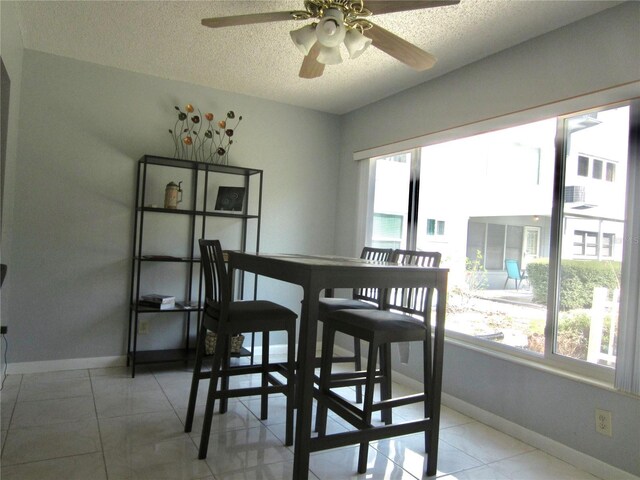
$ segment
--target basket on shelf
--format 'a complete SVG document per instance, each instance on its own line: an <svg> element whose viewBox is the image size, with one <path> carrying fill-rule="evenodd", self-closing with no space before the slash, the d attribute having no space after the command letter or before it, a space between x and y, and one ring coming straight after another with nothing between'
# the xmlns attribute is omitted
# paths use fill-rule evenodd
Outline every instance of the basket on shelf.
<svg viewBox="0 0 640 480"><path fill-rule="evenodd" d="M205 355L211 355L214 353L217 339L217 333L208 330L205 339ZM230 348L230 353L240 353L244 340L244 336L240 334L231 337Z"/></svg>

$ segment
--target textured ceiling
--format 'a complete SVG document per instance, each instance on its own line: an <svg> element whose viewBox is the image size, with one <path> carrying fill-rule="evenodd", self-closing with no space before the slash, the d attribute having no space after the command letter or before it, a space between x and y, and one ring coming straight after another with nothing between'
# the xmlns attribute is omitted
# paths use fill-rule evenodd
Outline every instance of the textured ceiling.
<svg viewBox="0 0 640 480"><path fill-rule="evenodd" d="M297 77L303 56L290 41L289 31L304 25L295 20L238 27L212 29L201 26L201 18L264 12L302 9L303 1L245 1L241 0L183 1L24 1L19 2L24 47L45 52L152 75L250 95L333 113L345 113L446 73L499 51L621 3L616 1L554 0L461 0L459 5L374 16L372 21L435 55L439 60L431 70L416 72L375 48L370 48L358 58L327 67L322 78L307 80Z"/></svg>

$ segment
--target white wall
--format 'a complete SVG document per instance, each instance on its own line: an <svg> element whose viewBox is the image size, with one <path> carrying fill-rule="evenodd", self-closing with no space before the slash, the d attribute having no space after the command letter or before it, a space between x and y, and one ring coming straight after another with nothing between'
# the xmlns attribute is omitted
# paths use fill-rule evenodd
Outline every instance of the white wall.
<svg viewBox="0 0 640 480"><path fill-rule="evenodd" d="M360 184L359 173L364 170L352 158L356 152L527 109L640 79L640 3L630 2L532 40L449 74L348 114L344 118L337 226L336 248L338 254L352 254L361 241L354 217L358 211L360 192L354 187ZM445 349L444 378L445 392L626 471L640 475L640 400L506 361L463 347L448 343ZM596 406L613 412L613 439L594 433L594 414ZM418 353L407 368L398 367L406 376L420 371Z"/></svg>
<svg viewBox="0 0 640 480"><path fill-rule="evenodd" d="M338 120L331 115L262 100L83 62L25 49L24 54L19 146L15 188L15 223L12 247L6 258L11 270L11 295L7 300L10 349L9 363L124 355L126 349L136 162L144 154L172 156L174 148L168 129L174 127L175 105L193 104L223 117L231 109L244 118L235 135L230 164L264 169L262 251L331 253L333 247L337 168ZM260 294L298 310L300 296L294 287L262 280ZM146 349L178 340L175 330L151 323L151 335L144 339Z"/></svg>

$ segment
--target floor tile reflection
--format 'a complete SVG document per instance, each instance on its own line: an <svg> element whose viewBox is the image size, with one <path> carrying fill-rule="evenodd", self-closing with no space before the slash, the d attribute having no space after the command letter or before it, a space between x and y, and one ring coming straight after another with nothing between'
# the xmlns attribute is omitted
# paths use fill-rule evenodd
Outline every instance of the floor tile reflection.
<svg viewBox="0 0 640 480"><path fill-rule="evenodd" d="M285 422L285 396L277 395L270 398L268 420L260 420L260 399L256 396L229 400L228 412L221 416L216 407L212 422L208 458L200 461L198 455L208 381L201 381L192 430L185 434L184 429L192 372L183 366L138 367L136 378L130 378L130 370L120 367L7 376L1 395L1 459L3 480L126 480L132 479L175 480L278 480L292 478L293 448L284 446ZM449 408L442 407L437 480L597 480L594 476ZM313 480L368 479L423 479L427 463L423 434L370 442L367 474L357 475L358 445L311 454L309 478ZM330 411L327 427L328 433L340 433L354 428ZM406 406L393 413L397 421L413 419L422 414L420 406ZM256 386L260 376L232 380L236 386ZM411 388L394 383L394 394L412 394ZM341 394L352 401L356 398L354 389L343 388Z"/></svg>

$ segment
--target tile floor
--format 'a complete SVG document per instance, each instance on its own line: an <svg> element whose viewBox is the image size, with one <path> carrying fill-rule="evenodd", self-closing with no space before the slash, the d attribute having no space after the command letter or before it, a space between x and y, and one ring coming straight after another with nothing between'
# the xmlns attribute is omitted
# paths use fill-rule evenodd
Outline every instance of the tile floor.
<svg viewBox="0 0 640 480"><path fill-rule="evenodd" d="M183 430L190 380L190 370L174 366L139 369L135 379L123 368L79 370L37 374L7 376L1 393L1 480L43 480L206 479L210 480L267 479L291 479L293 449L283 446L284 428L284 397L271 397L269 420L260 421L256 415L259 410L259 399L249 398L231 400L228 414L214 416L208 458L204 461L197 459L206 385L200 391L193 432L187 435ZM448 408L442 410L438 479L447 480L488 479L503 480L596 479L592 475ZM369 455L369 469L365 475L356 475L357 446L315 453L311 457L309 478L314 479L408 479L423 478L426 465L422 435L418 434L371 443ZM329 418L328 431L343 431L349 428L338 417ZM397 411L397 418L409 418L421 408L409 405ZM395 384L395 391L400 392L404 387Z"/></svg>

